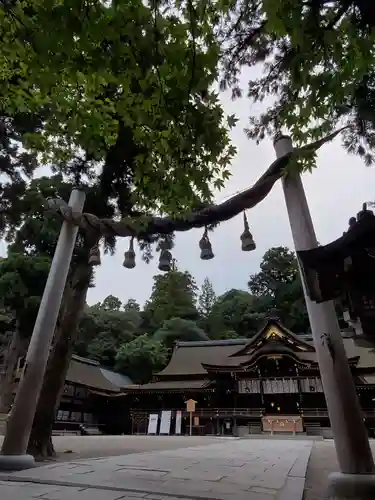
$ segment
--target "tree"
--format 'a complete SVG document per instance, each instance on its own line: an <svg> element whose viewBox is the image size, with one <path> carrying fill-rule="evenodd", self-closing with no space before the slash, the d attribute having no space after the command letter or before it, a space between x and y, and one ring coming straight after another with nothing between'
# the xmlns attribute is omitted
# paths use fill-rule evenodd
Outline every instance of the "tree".
<svg viewBox="0 0 375 500"><path fill-rule="evenodd" d="M259 272L250 276L249 285L250 292L258 299L258 308L265 313L273 314L279 317L284 325L297 332L306 332L309 327L309 322L298 268L298 264L294 253L285 247L275 247L268 250L264 255L261 262Z"/></svg>
<svg viewBox="0 0 375 500"><path fill-rule="evenodd" d="M200 294L198 298L198 305L199 303L198 309L200 313L204 318L208 317L211 311L216 299L216 295L213 288L212 282L206 277L201 288Z"/></svg>
<svg viewBox="0 0 375 500"><path fill-rule="evenodd" d="M7 309L4 306L0 305L0 357L4 355L4 350L7 343L9 339L9 335L13 333L14 326L15 322L15 318L11 312Z"/></svg>
<svg viewBox="0 0 375 500"><path fill-rule="evenodd" d="M161 327L154 333L153 338L156 340L163 342L163 344L171 350L176 341L196 341L209 340L209 338L201 328L193 321L175 317L165 321Z"/></svg>
<svg viewBox="0 0 375 500"><path fill-rule="evenodd" d="M298 266L295 254L286 247L274 247L265 252L260 265L260 272L250 276L249 284L249 288L252 294L257 297L268 296L276 297L282 285L289 285L296 281L300 281Z"/></svg>
<svg viewBox="0 0 375 500"><path fill-rule="evenodd" d="M150 298L145 305L143 316L144 327L149 331L153 333L163 325L164 321L174 318L180 318L194 321L199 318L199 314L196 305L197 286L191 275L187 272L181 272L175 268L166 274L154 276L154 282L152 292Z"/></svg>
<svg viewBox="0 0 375 500"><path fill-rule="evenodd" d="M245 66L252 68L262 64L263 75L253 77L248 83L248 96L254 103L272 97L272 104L259 116L251 116L247 132L249 137L261 140L268 134L273 135L282 131L290 133L297 144L305 143L309 138L318 139L338 127L346 126L343 143L348 151L364 158L366 164L372 163L375 143L375 75L374 68L375 56L374 47L375 33L374 28L375 10L372 3L359 0L336 0L328 2L318 0L285 2L281 0L258 2L254 0L240 0L233 3L225 2L222 12L225 19L224 29L218 28L218 38L226 42L223 57L224 75L221 88L232 87L234 97L240 96L242 92L238 85L240 71ZM305 159L305 167L312 167L313 154Z"/></svg>
<svg viewBox="0 0 375 500"><path fill-rule="evenodd" d="M86 308L79 326L78 337L74 347L75 352L81 356L87 356L98 360L100 363L113 368L117 351L122 344L131 341L135 335L140 333L139 329L141 322L141 315L139 309L139 305L131 299L122 309L122 303L118 298L111 295L105 298L102 302Z"/></svg>
<svg viewBox="0 0 375 500"><path fill-rule="evenodd" d="M122 345L117 352L116 361L116 369L130 376L132 380L138 383L144 383L150 381L153 374L161 370L166 365L168 358L168 351L161 341L156 340L147 336L147 333L139 336L130 342Z"/></svg>
<svg viewBox="0 0 375 500"><path fill-rule="evenodd" d="M28 343L30 339L50 266L50 259L45 256L27 256L10 252L7 258L0 260L0 304L3 309L2 322L6 329L8 340L4 339L7 345L4 352L3 362L4 368L0 381L0 411L8 412L12 401L12 393L15 371L18 359L25 355Z"/></svg>
<svg viewBox="0 0 375 500"><path fill-rule="evenodd" d="M140 311L140 306L136 301L135 299L130 298L123 306L124 311L127 312L134 312L134 311L139 313Z"/></svg>
<svg viewBox="0 0 375 500"><path fill-rule="evenodd" d="M66 286L55 333L53 348L51 352L34 422L30 443L30 450L34 453L48 454L52 452L52 443L50 438L55 415L55 410L58 405L67 372L79 322L85 306L88 287L92 284L92 267L88 265L88 259L89 251L96 239L87 234L79 233ZM16 202L8 209L9 219L14 222L11 226L8 222L7 233L7 238L11 245L11 250L35 258L46 258L51 259L55 248L58 233L61 222L51 214L45 213L45 199L60 194L62 198L67 198L72 188L72 184L64 181L62 175L57 175L50 178L43 177L32 181L20 191ZM112 216L114 212L113 207L98 196L98 188L90 185L87 189L87 207L93 207L104 215ZM114 242L110 237L106 242L106 248L110 251ZM42 288L45 282L39 281Z"/></svg>
<svg viewBox="0 0 375 500"><path fill-rule="evenodd" d="M108 295L104 300L99 306L101 308L105 310L106 311L120 311L120 310L122 306L122 302L116 297L112 295Z"/></svg>
<svg viewBox="0 0 375 500"><path fill-rule="evenodd" d="M210 316L212 309L216 300L216 295L213 288L211 281L206 277L202 285L198 299L198 310L200 314L199 324L203 330L209 334L211 333L213 322L212 318Z"/></svg>
<svg viewBox="0 0 375 500"><path fill-rule="evenodd" d="M79 326L78 339L74 348L77 354L95 359L106 366L111 367L115 365L116 354L119 347L124 343L131 341L139 326L140 318L136 318L132 313L119 310L109 310L102 307L93 306L86 309Z"/></svg>
<svg viewBox="0 0 375 500"><path fill-rule="evenodd" d="M231 125L225 119L217 97L211 89L216 77L219 53L208 24L199 22L192 40L186 21L179 14L177 5L160 10L158 5L147 6L139 1L107 4L97 0L87 5L84 15L73 14L74 9L64 4L47 6L19 4L1 12L2 55L0 63L5 80L1 111L12 117L18 116L21 111L42 116L42 128L27 134L25 145L28 150L42 153L44 163L57 166L61 171L77 175L80 181L85 174L96 175L96 166L104 164L100 177L103 194L114 197L122 214L126 216L133 206L168 213L179 211L211 197L209 182L220 187L229 174L227 167L235 151L228 139L228 129ZM70 28L61 33L61 22Z"/></svg>
<svg viewBox="0 0 375 500"><path fill-rule="evenodd" d="M74 8L66 5L46 6L18 4L1 12L2 53L0 62L5 81L0 111L8 120L15 120L21 112L39 119L38 125L22 137L22 144L29 152L42 154L42 160L67 175L67 179L96 191L99 206L93 205L92 211L103 216L142 214L150 210L171 213L209 201L211 194L209 185L220 187L228 174L227 165L235 151L228 139L228 130L232 124L226 122L216 95L210 90L216 76L218 52L215 43L201 43L210 37L209 27L203 24L192 40L182 19L174 9L160 13L157 6L150 8L135 0L126 4L104 4L98 1L90 3L82 16L73 15ZM73 263L59 323L34 424L30 451L49 453L51 443L45 444L50 435L56 406L76 336L77 327L85 306L87 289L92 281L93 272L87 264L88 251L98 236L93 232L84 239L82 261ZM2 227L18 228L22 212L12 184L8 193L0 192L2 205L6 206L6 218L2 217ZM41 220L34 216L23 233L30 245L31 237L37 236L41 245L37 227ZM62 33L58 28L63 21L69 28ZM53 249L56 240L47 240Z"/></svg>
<svg viewBox="0 0 375 500"><path fill-rule="evenodd" d="M208 318L209 332L210 338L220 339L221 338L232 338L236 336L243 337L250 337L257 332L264 318L264 314L259 314L256 306L257 302L256 298L247 292L240 290L232 289L225 293L217 299Z"/></svg>

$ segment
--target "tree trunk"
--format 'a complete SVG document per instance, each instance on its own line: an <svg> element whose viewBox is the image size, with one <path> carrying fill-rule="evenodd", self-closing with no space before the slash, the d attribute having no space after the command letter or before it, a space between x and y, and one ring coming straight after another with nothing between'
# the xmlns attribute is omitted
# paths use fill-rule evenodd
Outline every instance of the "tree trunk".
<svg viewBox="0 0 375 500"><path fill-rule="evenodd" d="M87 293L92 273L92 267L85 265L78 268L74 276L72 285L69 290L70 294L65 303L65 308L58 328L56 332L55 341L52 349L49 358L41 392L39 398L28 447L28 453L40 458L50 457L55 455L52 440L52 430L57 409L59 405L73 350L74 343L77 336L79 323L85 306Z"/></svg>
<svg viewBox="0 0 375 500"><path fill-rule="evenodd" d="M20 334L19 330L17 327L12 335L8 346L4 355L3 370L0 381L0 413L8 413L12 404L14 384L18 359L24 354L25 348L25 341Z"/></svg>

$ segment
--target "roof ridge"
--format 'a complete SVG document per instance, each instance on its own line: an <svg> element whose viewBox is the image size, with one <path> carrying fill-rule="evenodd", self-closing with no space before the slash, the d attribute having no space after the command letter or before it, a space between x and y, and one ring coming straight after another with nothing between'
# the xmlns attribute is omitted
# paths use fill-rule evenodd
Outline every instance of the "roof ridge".
<svg viewBox="0 0 375 500"><path fill-rule="evenodd" d="M100 364L98 361L83 357L73 354L72 356L72 360L95 366L100 366Z"/></svg>
<svg viewBox="0 0 375 500"><path fill-rule="evenodd" d="M215 340L193 341L176 341L176 347L201 347L208 346L206 347L212 346L239 345L243 345L247 343L249 339L245 338L240 339L229 339Z"/></svg>

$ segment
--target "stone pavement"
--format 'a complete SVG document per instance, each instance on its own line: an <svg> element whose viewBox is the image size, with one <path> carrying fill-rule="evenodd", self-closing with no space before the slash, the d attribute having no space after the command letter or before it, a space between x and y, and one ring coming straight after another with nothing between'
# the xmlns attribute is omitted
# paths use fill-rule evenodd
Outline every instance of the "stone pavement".
<svg viewBox="0 0 375 500"><path fill-rule="evenodd" d="M302 500L307 465L311 450L312 441L296 440L280 440L244 439L221 441L216 444L173 450L169 450L98 459L82 460L50 464L46 466L10 474L0 474L0 500L118 500L175 500L179 499L222 500L293 500Z"/></svg>
<svg viewBox="0 0 375 500"><path fill-rule="evenodd" d="M87 436L67 436L53 436L53 443L57 455L54 460L65 462L79 459L100 458L154 451L161 451L169 449L177 449L216 443L220 440L225 438L213 436L172 436L160 435L156 436L144 435L109 435ZM0 447L4 438L0 435Z"/></svg>
<svg viewBox="0 0 375 500"><path fill-rule="evenodd" d="M306 479L305 488L304 500L324 500L327 498L328 478L330 473L339 471L339 467L333 440L327 440L323 441L316 441L313 445L310 457ZM370 438L370 445L375 458L375 441Z"/></svg>

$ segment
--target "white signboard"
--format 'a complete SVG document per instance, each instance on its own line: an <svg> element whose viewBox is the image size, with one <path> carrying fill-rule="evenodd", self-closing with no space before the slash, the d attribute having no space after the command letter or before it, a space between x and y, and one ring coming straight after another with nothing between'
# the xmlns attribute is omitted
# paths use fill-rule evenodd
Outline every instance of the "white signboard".
<svg viewBox="0 0 375 500"><path fill-rule="evenodd" d="M165 411L162 411L161 416L160 430L159 433L162 434L168 434L170 433L171 423L171 416L172 412L169 410Z"/></svg>
<svg viewBox="0 0 375 500"><path fill-rule="evenodd" d="M148 429L147 433L150 434L157 434L157 428L158 424L159 416L158 414L150 414L149 416Z"/></svg>
<svg viewBox="0 0 375 500"><path fill-rule="evenodd" d="M181 435L182 419L182 411L176 411L176 415L175 430L175 434L177 435Z"/></svg>

